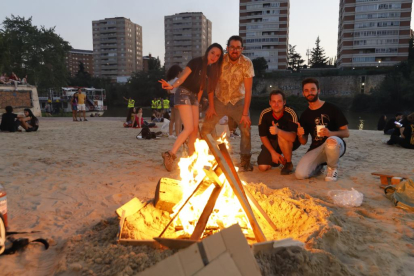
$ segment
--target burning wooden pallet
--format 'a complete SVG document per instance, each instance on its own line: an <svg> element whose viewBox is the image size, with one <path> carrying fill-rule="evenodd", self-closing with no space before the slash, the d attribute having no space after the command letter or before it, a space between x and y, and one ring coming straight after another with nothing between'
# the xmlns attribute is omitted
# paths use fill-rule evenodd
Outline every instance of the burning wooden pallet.
<svg viewBox="0 0 414 276"><path fill-rule="evenodd" d="M276 227L266 213L250 193L244 189L241 181L233 164L225 144L216 142L211 135L207 135L206 140L208 147L214 158L214 163L210 168L204 169L205 177L197 182L196 188L186 199L179 209L175 211L173 216L170 221L161 233L153 240L131 240L119 239L119 243L130 244L137 244L157 246L159 245L153 241L155 240L160 244L172 248L184 248L200 240L205 232L207 224L216 204L218 198L224 186L224 181L219 178L224 173L225 179L230 185L247 218L253 232L256 242L265 242L266 238L256 219L253 210L258 214L259 218L265 221L276 231ZM195 196L205 191L211 184L213 182L214 187L190 237L187 239L175 239L165 238L164 234L190 200ZM154 204L156 206L171 213L174 206L177 202L173 200L183 195L173 187L178 183L174 183L175 180L169 180L161 179L158 184ZM124 209L124 215L120 209L118 213L121 217L120 227L121 233L125 218L128 215ZM144 206L135 202L132 209L136 212Z"/></svg>

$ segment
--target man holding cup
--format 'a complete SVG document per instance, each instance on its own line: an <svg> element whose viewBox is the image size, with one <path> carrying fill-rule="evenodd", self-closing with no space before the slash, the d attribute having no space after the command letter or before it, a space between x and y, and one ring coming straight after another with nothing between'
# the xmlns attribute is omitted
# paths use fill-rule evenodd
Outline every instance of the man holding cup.
<svg viewBox="0 0 414 276"><path fill-rule="evenodd" d="M327 164L327 173L324 181L336 181L338 176L338 170L339 158L343 156L346 149L346 145L343 139L349 137L348 122L341 110L334 105L321 100L319 97L320 92L318 79L308 78L302 81L302 86L303 96L307 99L309 106L301 115L298 125L297 133L299 141L303 145L307 143L309 134L311 135L312 141L311 145L308 151L298 163L295 173L296 179L303 179L308 178L319 173L325 164Z"/></svg>

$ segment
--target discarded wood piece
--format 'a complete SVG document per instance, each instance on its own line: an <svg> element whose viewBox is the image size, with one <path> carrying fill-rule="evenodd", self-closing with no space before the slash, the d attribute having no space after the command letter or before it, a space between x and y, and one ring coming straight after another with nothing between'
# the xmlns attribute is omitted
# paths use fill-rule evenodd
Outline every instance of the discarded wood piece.
<svg viewBox="0 0 414 276"><path fill-rule="evenodd" d="M209 133L206 136L206 141L209 147L219 166L225 175L228 181L240 203L249 221L255 235L257 242L262 242L267 240L263 233L258 223L257 222L253 212L242 190L244 187L240 188L238 183L230 167L231 165L234 168L233 164L229 165L225 159L224 159L223 155L219 149L216 142Z"/></svg>
<svg viewBox="0 0 414 276"><path fill-rule="evenodd" d="M144 205L138 198L135 197L129 201L116 210L116 214L120 217L122 217L123 212L125 212L125 217L127 217L139 211Z"/></svg>
<svg viewBox="0 0 414 276"><path fill-rule="evenodd" d="M171 213L173 212L173 208L182 198L183 194L179 179L178 180L167 178L161 178L158 182L155 193L154 206L159 209Z"/></svg>

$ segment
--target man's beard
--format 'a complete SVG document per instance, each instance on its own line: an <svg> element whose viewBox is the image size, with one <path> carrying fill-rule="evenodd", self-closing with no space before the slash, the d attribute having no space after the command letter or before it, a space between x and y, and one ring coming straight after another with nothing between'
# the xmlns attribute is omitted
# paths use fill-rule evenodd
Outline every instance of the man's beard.
<svg viewBox="0 0 414 276"><path fill-rule="evenodd" d="M231 54L229 54L229 56L230 60L235 61L239 59L241 55L242 54L237 54L237 57L235 57Z"/></svg>
<svg viewBox="0 0 414 276"><path fill-rule="evenodd" d="M311 99L310 100L307 96L306 98L308 102L316 102L319 98L319 93L318 93Z"/></svg>

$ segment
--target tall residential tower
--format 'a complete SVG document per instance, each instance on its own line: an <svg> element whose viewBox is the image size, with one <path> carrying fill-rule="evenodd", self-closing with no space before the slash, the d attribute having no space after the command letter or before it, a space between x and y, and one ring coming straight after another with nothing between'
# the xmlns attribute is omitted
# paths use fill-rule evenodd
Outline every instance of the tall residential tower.
<svg viewBox="0 0 414 276"><path fill-rule="evenodd" d="M289 26L289 14L290 4L289 0L240 0L240 13L239 32L244 41L244 49L243 54L247 56L251 59L262 57L266 59L268 66L268 70L287 69L288 65L288 48Z"/></svg>
<svg viewBox="0 0 414 276"><path fill-rule="evenodd" d="M102 20L93 21L92 24L93 31L94 75L97 77L108 77L114 80L120 77L126 78L131 76L133 72L140 71L142 70L142 27L139 25L134 23L129 19L122 17L117 17L115 18L106 18Z"/></svg>
<svg viewBox="0 0 414 276"><path fill-rule="evenodd" d="M391 66L407 59L408 55L410 34L410 26L412 7L412 0L340 0L338 34L337 59L338 67L362 67L385 66Z"/></svg>
<svg viewBox="0 0 414 276"><path fill-rule="evenodd" d="M165 16L164 20L165 26L165 67L167 71L173 64L177 64L184 68L191 59L197 57L204 55L205 51L212 42L212 23L200 12L194 12L190 13L181 13L169 16Z"/></svg>

